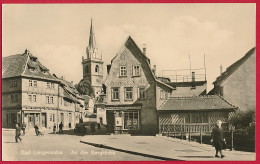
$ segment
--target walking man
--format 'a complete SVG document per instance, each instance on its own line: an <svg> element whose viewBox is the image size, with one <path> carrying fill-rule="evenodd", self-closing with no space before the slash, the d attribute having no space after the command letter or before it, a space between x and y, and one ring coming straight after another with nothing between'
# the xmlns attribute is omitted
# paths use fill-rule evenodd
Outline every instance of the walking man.
<svg viewBox="0 0 260 164"><path fill-rule="evenodd" d="M15 139L16 143L18 143L18 139L19 139L21 143L22 139L20 138L21 134L21 128L17 125L19 124L16 124L16 128Z"/></svg>
<svg viewBox="0 0 260 164"><path fill-rule="evenodd" d="M215 157L221 157L221 158L225 157L222 152L223 147L225 143L225 140L223 136L223 131L221 127L222 122L221 120L217 120L216 125L217 126L213 128L212 133L212 137L211 142L214 144L216 152ZM219 152L221 156L218 155L218 151Z"/></svg>
<svg viewBox="0 0 260 164"><path fill-rule="evenodd" d="M26 126L25 122L23 122L22 127L23 135L25 135L25 132Z"/></svg>
<svg viewBox="0 0 260 164"><path fill-rule="evenodd" d="M37 137L39 133L39 127L36 125L34 126L36 135Z"/></svg>

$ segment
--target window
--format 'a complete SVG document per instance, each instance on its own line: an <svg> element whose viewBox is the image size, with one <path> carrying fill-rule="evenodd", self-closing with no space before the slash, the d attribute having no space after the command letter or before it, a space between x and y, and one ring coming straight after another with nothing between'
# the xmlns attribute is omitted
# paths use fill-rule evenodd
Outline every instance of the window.
<svg viewBox="0 0 260 164"><path fill-rule="evenodd" d="M120 66L120 76L127 76L126 66Z"/></svg>
<svg viewBox="0 0 260 164"><path fill-rule="evenodd" d="M37 81L35 81L37 80L33 81L33 86L36 87L37 87Z"/></svg>
<svg viewBox="0 0 260 164"><path fill-rule="evenodd" d="M99 66L97 64L95 67L95 72L99 73Z"/></svg>
<svg viewBox="0 0 260 164"><path fill-rule="evenodd" d="M15 80L11 80L10 83L10 87L17 87L17 81Z"/></svg>
<svg viewBox="0 0 260 164"><path fill-rule="evenodd" d="M47 88L50 88L50 84L51 83L47 82Z"/></svg>
<svg viewBox="0 0 260 164"><path fill-rule="evenodd" d="M61 106L63 103L63 98L61 98Z"/></svg>
<svg viewBox="0 0 260 164"><path fill-rule="evenodd" d="M36 102L37 101L36 96L37 95L33 95L33 102Z"/></svg>
<svg viewBox="0 0 260 164"><path fill-rule="evenodd" d="M131 87L127 87L126 89L125 87L125 100L132 100L133 96L132 95L132 88Z"/></svg>
<svg viewBox="0 0 260 164"><path fill-rule="evenodd" d="M29 80L29 86L33 86L33 84L32 80Z"/></svg>
<svg viewBox="0 0 260 164"><path fill-rule="evenodd" d="M194 113L186 114L185 122L188 123L208 123L208 114L207 112L204 112L200 113Z"/></svg>
<svg viewBox="0 0 260 164"><path fill-rule="evenodd" d="M32 95L29 94L28 97L28 101L31 102L32 102Z"/></svg>
<svg viewBox="0 0 260 164"><path fill-rule="evenodd" d="M168 92L167 92L162 89L160 91L160 99L167 99L168 97Z"/></svg>
<svg viewBox="0 0 260 164"><path fill-rule="evenodd" d="M28 94L28 101L31 102L36 102L37 101L37 97L36 94Z"/></svg>
<svg viewBox="0 0 260 164"><path fill-rule="evenodd" d="M140 66L138 65L134 66L133 67L133 76L140 76Z"/></svg>
<svg viewBox="0 0 260 164"><path fill-rule="evenodd" d="M55 114L53 114L53 122L55 122Z"/></svg>
<svg viewBox="0 0 260 164"><path fill-rule="evenodd" d="M146 97L145 88L138 88L138 98L143 99L147 98Z"/></svg>
<svg viewBox="0 0 260 164"><path fill-rule="evenodd" d="M124 117L123 116L124 121L124 125L123 127L124 129L133 130L138 130L139 128L139 112L137 111L132 110L134 111L129 110L131 111L126 111L123 113Z"/></svg>
<svg viewBox="0 0 260 164"><path fill-rule="evenodd" d="M54 120L52 118L52 114L50 114L50 121Z"/></svg>
<svg viewBox="0 0 260 164"><path fill-rule="evenodd" d="M11 97L11 103L17 103L18 101L18 95L16 94L12 94Z"/></svg>
<svg viewBox="0 0 260 164"><path fill-rule="evenodd" d="M54 83L51 83L51 88L54 89Z"/></svg>
<svg viewBox="0 0 260 164"><path fill-rule="evenodd" d="M54 104L54 97L52 96L46 96L46 103L49 104Z"/></svg>
<svg viewBox="0 0 260 164"><path fill-rule="evenodd" d="M112 88L112 100L119 100L119 88Z"/></svg>

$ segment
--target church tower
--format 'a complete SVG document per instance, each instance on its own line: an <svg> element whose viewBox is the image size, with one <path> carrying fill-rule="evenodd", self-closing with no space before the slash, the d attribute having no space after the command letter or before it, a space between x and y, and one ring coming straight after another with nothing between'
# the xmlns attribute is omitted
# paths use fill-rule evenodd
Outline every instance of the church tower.
<svg viewBox="0 0 260 164"><path fill-rule="evenodd" d="M89 43L87 48L86 49L86 56L87 58L82 57L83 73L83 79L89 81L94 90L94 93L95 97L98 97L101 92L102 88L103 76L103 66L102 55L97 46L96 43L93 26L93 20L91 19L90 33L89 38Z"/></svg>

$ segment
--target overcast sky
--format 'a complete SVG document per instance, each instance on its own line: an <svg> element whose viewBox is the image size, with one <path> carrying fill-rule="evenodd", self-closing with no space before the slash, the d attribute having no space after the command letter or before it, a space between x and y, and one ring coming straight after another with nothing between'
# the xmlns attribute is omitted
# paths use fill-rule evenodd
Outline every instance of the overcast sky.
<svg viewBox="0 0 260 164"><path fill-rule="evenodd" d="M94 30L98 46L102 51L105 71L106 66L116 54L124 43L129 35L134 39L141 49L144 43L147 48L147 55L151 60L151 65L157 65L157 75L161 75L163 70L190 69L189 56L190 53L191 68L200 68L204 67L204 53L206 57L207 78L208 84L208 91L213 87L212 83L220 73L220 65L223 64L223 71L230 65L240 58L255 45L255 38L256 34L255 23L255 4L239 4L14 4L3 4L3 22L2 26L3 30L3 57L16 54L23 53L25 49L29 49L33 55L37 56L40 62L50 69L50 73L54 73L60 76L65 76L66 80L76 83L82 79L82 68L81 61L82 56L86 56L86 49L88 42L91 16L93 18Z"/></svg>

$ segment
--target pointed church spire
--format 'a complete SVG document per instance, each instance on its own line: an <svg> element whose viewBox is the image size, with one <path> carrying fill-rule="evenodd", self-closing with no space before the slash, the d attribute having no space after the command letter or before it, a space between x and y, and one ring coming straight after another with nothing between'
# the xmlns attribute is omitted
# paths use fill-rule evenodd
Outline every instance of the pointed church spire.
<svg viewBox="0 0 260 164"><path fill-rule="evenodd" d="M92 17L91 19L91 24L90 31L89 42L89 46L87 47L92 48L94 49L96 45L95 37L92 23L93 21Z"/></svg>

